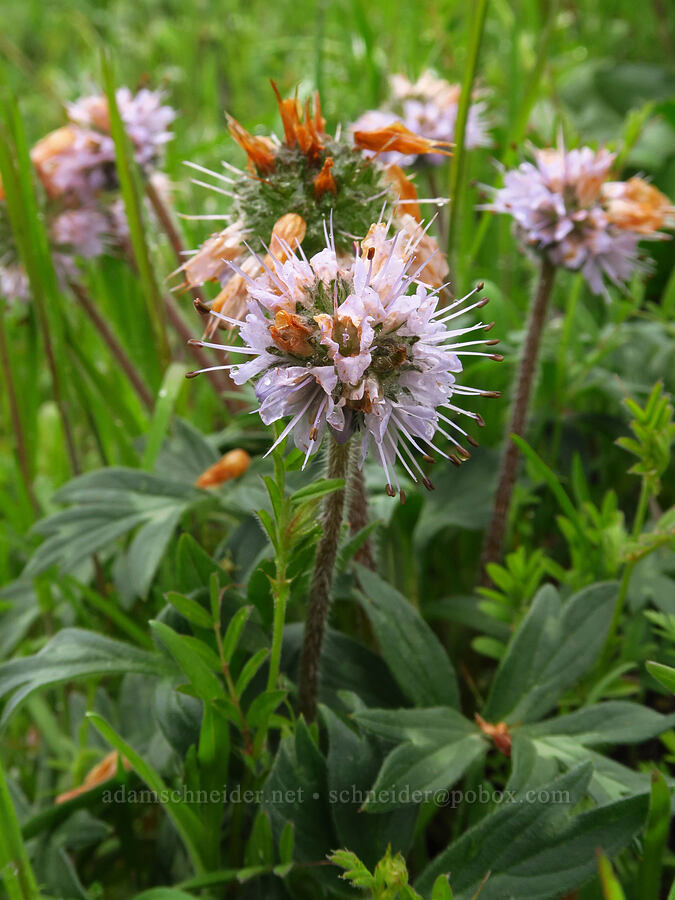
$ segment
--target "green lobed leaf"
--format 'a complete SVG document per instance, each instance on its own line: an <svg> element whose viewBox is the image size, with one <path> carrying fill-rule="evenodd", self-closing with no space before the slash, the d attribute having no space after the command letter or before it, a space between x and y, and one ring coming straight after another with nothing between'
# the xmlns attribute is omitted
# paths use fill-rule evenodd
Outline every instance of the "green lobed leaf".
<svg viewBox="0 0 675 900"><path fill-rule="evenodd" d="M139 649L129 644L78 628L66 628L57 633L42 650L35 655L12 660L0 666L0 697L12 694L5 707L0 724L4 724L17 706L35 691L59 684L92 676L117 675L132 672L154 677L160 677L175 674L175 670L167 659L159 654Z"/></svg>

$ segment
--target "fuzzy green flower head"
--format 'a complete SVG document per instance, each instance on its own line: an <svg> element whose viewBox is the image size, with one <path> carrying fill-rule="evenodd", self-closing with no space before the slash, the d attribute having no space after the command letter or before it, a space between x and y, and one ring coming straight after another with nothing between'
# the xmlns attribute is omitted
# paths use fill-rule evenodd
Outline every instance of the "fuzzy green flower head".
<svg viewBox="0 0 675 900"><path fill-rule="evenodd" d="M232 117L228 117L229 132L247 155L246 171L226 164L227 174L215 173L193 163L187 164L227 185L221 188L197 181L233 199L231 215L217 217L233 219L226 229L211 236L181 268L186 286L195 287L209 281L219 281L223 289L213 303L213 309L238 319L244 311L244 281L233 276L230 262L235 262L249 275L258 274L247 253L249 248L258 253L270 252L278 256L278 238L295 250L301 244L306 255L313 256L325 247L325 222L331 218L340 225L333 234L337 253L348 257L355 241L362 240L387 204L401 217L408 215L420 222L417 190L397 165L385 166L378 157L391 149L446 152L445 145L419 137L399 123L380 131L355 133L352 140L343 139L339 128L334 136L327 134L318 93L302 107L297 98L283 99L273 82L283 126L283 139L253 135ZM444 281L447 266L440 274L435 287Z"/></svg>

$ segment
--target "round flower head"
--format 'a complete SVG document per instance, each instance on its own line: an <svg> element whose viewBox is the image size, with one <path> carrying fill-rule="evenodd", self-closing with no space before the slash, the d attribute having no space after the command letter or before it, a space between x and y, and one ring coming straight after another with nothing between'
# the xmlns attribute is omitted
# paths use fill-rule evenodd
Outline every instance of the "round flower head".
<svg viewBox="0 0 675 900"><path fill-rule="evenodd" d="M604 149L595 151L588 147L566 151L562 145L557 149L534 150L534 163L524 162L517 169L505 172L503 189L492 189L493 201L482 208L512 215L522 241L548 257L554 265L582 272L593 292L606 294L603 275L616 285L625 284L638 265L638 244L641 239L663 237L656 232L666 224L672 208L664 196L640 179L632 179L627 183L607 181L615 156Z"/></svg>
<svg viewBox="0 0 675 900"><path fill-rule="evenodd" d="M83 98L68 106L70 123L49 134L32 148L31 157L49 198L65 197L69 203L92 204L95 198L103 192L118 189L119 185L116 172L114 143L110 133L110 123L107 99L100 94ZM128 88L121 88L115 93L121 117L131 141L138 164L148 173L160 160L163 147L172 136L167 127L176 115L170 107L162 105L163 93L142 89L134 96Z"/></svg>
<svg viewBox="0 0 675 900"><path fill-rule="evenodd" d="M121 87L116 92L116 100L121 118L134 149L137 162L143 168L152 168L159 162L165 144L174 136L168 129L177 114L169 105L163 105L164 96L161 91L152 91L144 88L133 94L128 87ZM114 146L110 137L110 122L107 98L102 95L92 95L78 100L74 103L68 105L68 115L72 122L86 129L99 132L114 162Z"/></svg>
<svg viewBox="0 0 675 900"><path fill-rule="evenodd" d="M648 236L652 236L663 227L672 228L675 224L675 207L666 196L650 184L638 177L634 177L625 182L606 182L602 187L602 194L608 220L617 227Z"/></svg>
<svg viewBox="0 0 675 900"><path fill-rule="evenodd" d="M365 112L352 126L352 130L383 128L399 120L413 132L432 140L446 142L454 141L461 89L459 84L452 84L426 70L415 83L401 74L393 75L390 79L390 98L383 109ZM487 106L483 100L470 104L465 135L465 145L470 149L491 145L491 141L485 116ZM390 150L382 154L382 161L404 165L410 165L418 159L418 154L412 153L406 155ZM444 157L436 153L425 153L421 158L430 164L440 164Z"/></svg>
<svg viewBox="0 0 675 900"><path fill-rule="evenodd" d="M52 199L64 197L70 202L90 203L100 192L110 188L114 179L114 149L111 157L110 148L98 133L71 125L66 125L50 133L35 144L31 151L31 158L48 197Z"/></svg>
<svg viewBox="0 0 675 900"><path fill-rule="evenodd" d="M19 302L27 302L30 297L30 289L26 272L22 264L18 262L9 262L5 264L0 261L0 296L10 303Z"/></svg>
<svg viewBox="0 0 675 900"><path fill-rule="evenodd" d="M99 209L81 207L76 209L68 209L56 215L50 224L50 234L53 244L60 248L67 248L71 254L78 255L84 258L95 258L104 252L106 244L106 238L110 231L110 221Z"/></svg>
<svg viewBox="0 0 675 900"><path fill-rule="evenodd" d="M318 94L302 107L297 98L283 99L273 83L283 127L283 138L254 136L228 116L229 132L247 155L247 172L224 163L227 174L212 172L191 162L187 165L219 180L221 187L199 181L194 182L233 199L232 214L214 218L232 220L226 229L211 236L181 268L186 286L193 287L211 279L219 281L223 290L211 306L215 311L224 310L231 318L238 318L245 308L244 282L235 278L228 263L233 261L250 276L263 270L251 263L246 242L253 242L256 251L279 236L293 250L301 243L307 255L316 254L324 244L324 220L332 213L341 226L334 236L337 254L350 254L354 240L361 240L386 201L419 219L418 199L415 188L399 167L386 167L377 159L369 159L366 154L391 149L406 153L447 152L445 143L417 136L399 123L356 133L353 141L342 139L339 129L334 137L327 133Z"/></svg>
<svg viewBox="0 0 675 900"><path fill-rule="evenodd" d="M415 256L425 236L423 228L411 235L399 231L389 238L389 226L381 223L371 226L357 253L348 258L338 254L332 228L322 250L308 258L301 247L295 253L286 243L283 260L270 254L269 262L259 261L263 273L253 278L231 264L245 280L248 312L243 324L217 313L212 314L238 327L244 345L222 348L250 359L221 368L230 368L235 384L253 381L264 424L291 417L273 447L291 432L306 461L316 452L326 431L339 442L360 441L362 464L369 450L385 471L388 494L394 496L394 484L400 489L396 468L398 462L413 480L432 488L417 459L433 450L457 464L469 455L460 440L476 443L453 418L461 413L482 424L481 416L456 405L456 396L494 395L460 383L462 355L500 357L474 347L498 342L481 338L462 341L461 336L492 327L481 322L467 327L454 327L453 321L488 302L485 298L466 303L481 287L443 309L438 309L439 293L421 277L429 262ZM433 445L438 433L455 445L449 454ZM220 348L219 344L196 341L199 345Z"/></svg>

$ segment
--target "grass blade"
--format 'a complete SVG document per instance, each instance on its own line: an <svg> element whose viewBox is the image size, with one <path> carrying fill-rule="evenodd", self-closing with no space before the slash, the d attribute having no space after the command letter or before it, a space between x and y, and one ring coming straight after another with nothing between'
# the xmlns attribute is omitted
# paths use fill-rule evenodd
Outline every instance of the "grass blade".
<svg viewBox="0 0 675 900"><path fill-rule="evenodd" d="M164 367L170 362L170 352L164 318L162 297L156 281L144 228L141 200L140 178L127 135L117 105L112 64L104 49L101 55L101 64L109 111L111 136L114 140L117 171L129 229L130 238L159 355Z"/></svg>
<svg viewBox="0 0 675 900"><path fill-rule="evenodd" d="M1 764L0 765L0 872L6 888L9 900L39 900L40 895L35 877L28 857Z"/></svg>

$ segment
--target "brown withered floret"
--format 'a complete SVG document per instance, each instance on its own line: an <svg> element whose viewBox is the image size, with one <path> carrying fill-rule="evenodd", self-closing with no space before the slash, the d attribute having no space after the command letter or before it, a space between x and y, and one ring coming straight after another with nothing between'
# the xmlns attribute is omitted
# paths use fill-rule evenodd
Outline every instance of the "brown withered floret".
<svg viewBox="0 0 675 900"><path fill-rule="evenodd" d="M452 155L450 149L452 143L445 141L438 141L422 137L412 132L401 122L395 122L385 127L370 131L354 131L354 145L376 153L393 151L405 154L422 154L437 153L449 156Z"/></svg>
<svg viewBox="0 0 675 900"><path fill-rule="evenodd" d="M309 98L306 102L303 116L302 106L296 97L285 99L281 97L275 82L271 80L271 84L276 96L284 130L285 144L290 150L297 145L310 161L318 161L319 153L325 147L322 138L324 134L325 122L321 114L320 103L318 93L315 94L315 108L313 117L310 108Z"/></svg>
<svg viewBox="0 0 675 900"><path fill-rule="evenodd" d="M236 142L240 145L247 155L250 166L261 174L268 174L274 171L276 164L273 141L265 137L256 137L246 130L238 121L228 114L227 119L229 131Z"/></svg>
<svg viewBox="0 0 675 900"><path fill-rule="evenodd" d="M325 193L329 192L336 196L337 192L337 184L331 170L334 165L334 160L330 157L326 157L323 166L321 170L314 179L314 193L315 199L319 200Z"/></svg>
<svg viewBox="0 0 675 900"><path fill-rule="evenodd" d="M398 205L402 212L407 213L414 218L417 222L421 222L421 213L420 208L417 202L418 198L417 190L413 182L409 179L398 165L394 164L390 164L385 171L385 176L388 181L393 184L396 189L398 196Z"/></svg>
<svg viewBox="0 0 675 900"><path fill-rule="evenodd" d="M216 487L232 479L241 475L248 469L251 459L249 454L244 449L234 449L225 454L222 458L203 472L195 482L196 486L202 488Z"/></svg>
<svg viewBox="0 0 675 900"><path fill-rule="evenodd" d="M311 326L300 316L285 310L280 310L276 313L274 325L270 326L270 333L276 345L282 350L294 356L301 357L311 357L316 350L308 340L314 335L315 329Z"/></svg>

